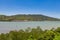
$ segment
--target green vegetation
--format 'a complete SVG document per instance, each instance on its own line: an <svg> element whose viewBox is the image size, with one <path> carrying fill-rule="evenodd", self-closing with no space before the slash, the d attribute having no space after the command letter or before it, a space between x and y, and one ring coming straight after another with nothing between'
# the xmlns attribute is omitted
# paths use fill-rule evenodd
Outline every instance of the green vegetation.
<svg viewBox="0 0 60 40"><path fill-rule="evenodd" d="M60 21L60 19L50 17L42 15L14 15L10 16L0 15L0 21L25 21L23 20L28 21Z"/></svg>
<svg viewBox="0 0 60 40"><path fill-rule="evenodd" d="M35 28L31 28L33 29L29 28L25 29L27 30L22 30L16 31L18 30L10 31L10 32L5 34L3 33L0 34L0 40L60 40L60 28L48 30L43 30L39 27Z"/></svg>

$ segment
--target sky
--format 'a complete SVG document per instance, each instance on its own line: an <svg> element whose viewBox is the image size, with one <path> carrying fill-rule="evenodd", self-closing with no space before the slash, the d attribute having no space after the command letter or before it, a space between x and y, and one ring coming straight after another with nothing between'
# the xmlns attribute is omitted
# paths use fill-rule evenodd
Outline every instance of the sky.
<svg viewBox="0 0 60 40"><path fill-rule="evenodd" d="M9 15L22 14L40 14L53 17L58 18L60 18L60 0L0 0L0 15Z"/></svg>

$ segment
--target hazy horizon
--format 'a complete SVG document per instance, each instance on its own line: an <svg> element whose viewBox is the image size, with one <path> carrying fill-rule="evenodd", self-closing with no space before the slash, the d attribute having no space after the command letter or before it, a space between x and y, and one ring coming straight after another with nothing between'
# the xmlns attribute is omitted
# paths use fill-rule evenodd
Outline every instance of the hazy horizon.
<svg viewBox="0 0 60 40"><path fill-rule="evenodd" d="M52 17L59 18L60 18L60 0L0 0L0 15L10 15L23 14L40 14Z"/></svg>

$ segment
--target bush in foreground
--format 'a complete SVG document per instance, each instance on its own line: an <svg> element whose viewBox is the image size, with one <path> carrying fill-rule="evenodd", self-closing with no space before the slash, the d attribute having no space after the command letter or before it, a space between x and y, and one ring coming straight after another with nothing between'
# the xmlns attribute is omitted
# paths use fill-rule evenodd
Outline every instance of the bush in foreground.
<svg viewBox="0 0 60 40"><path fill-rule="evenodd" d="M59 31L60 28L55 29L51 30L53 29L49 30L43 30L39 27L35 28L31 28L33 29L29 28L25 30L21 30L17 31L18 30L13 31L9 31L11 32L5 34L3 33L0 34L0 40L60 40L60 29Z"/></svg>

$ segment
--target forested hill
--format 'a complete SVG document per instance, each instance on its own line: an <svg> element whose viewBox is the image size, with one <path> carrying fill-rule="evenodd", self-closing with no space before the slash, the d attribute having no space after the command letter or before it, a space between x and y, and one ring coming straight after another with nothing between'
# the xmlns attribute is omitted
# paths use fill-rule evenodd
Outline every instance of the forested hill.
<svg viewBox="0 0 60 40"><path fill-rule="evenodd" d="M60 21L60 19L56 18L50 17L43 15L22 15L20 14L18 15L7 16L5 15L0 15L0 21Z"/></svg>

